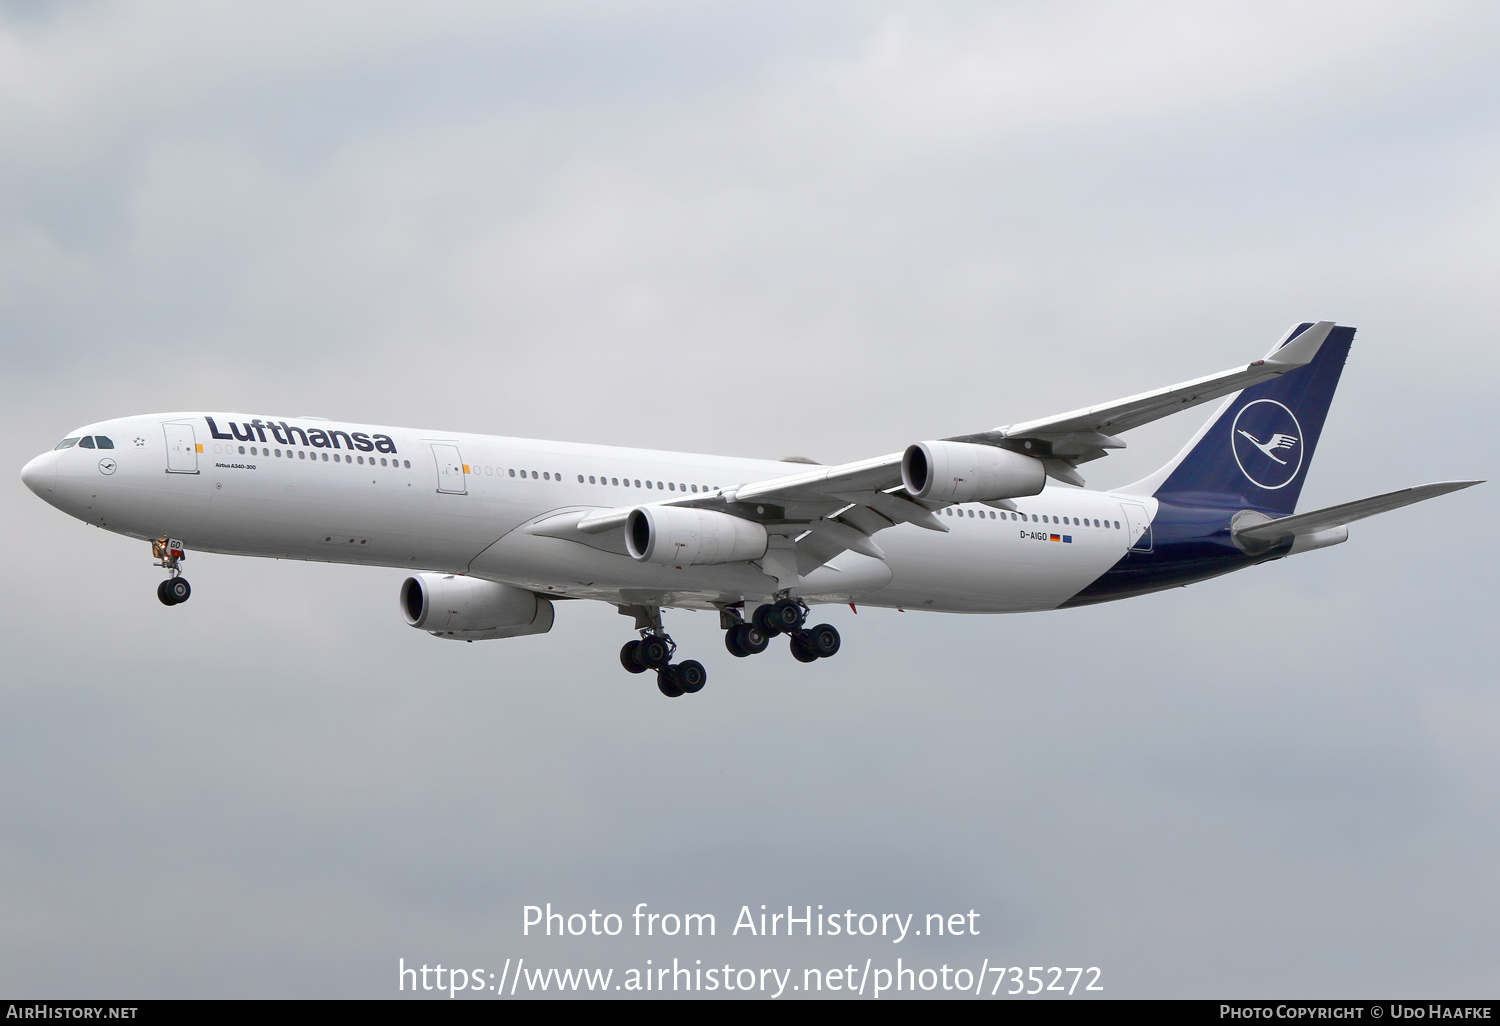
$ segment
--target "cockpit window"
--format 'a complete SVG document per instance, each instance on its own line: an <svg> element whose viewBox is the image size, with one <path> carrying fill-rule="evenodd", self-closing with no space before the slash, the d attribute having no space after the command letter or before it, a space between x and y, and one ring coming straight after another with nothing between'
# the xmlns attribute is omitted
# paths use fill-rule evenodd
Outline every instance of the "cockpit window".
<svg viewBox="0 0 1500 1026"><path fill-rule="evenodd" d="M64 439L55 446L55 450L59 450L69 448L77 445L80 440L79 437L72 437Z"/></svg>
<svg viewBox="0 0 1500 1026"><path fill-rule="evenodd" d="M95 442L93 436L84 436L78 443L81 448L91 449L95 448Z"/></svg>
<svg viewBox="0 0 1500 1026"><path fill-rule="evenodd" d="M115 447L113 441L106 436L93 436L98 449L112 449Z"/></svg>

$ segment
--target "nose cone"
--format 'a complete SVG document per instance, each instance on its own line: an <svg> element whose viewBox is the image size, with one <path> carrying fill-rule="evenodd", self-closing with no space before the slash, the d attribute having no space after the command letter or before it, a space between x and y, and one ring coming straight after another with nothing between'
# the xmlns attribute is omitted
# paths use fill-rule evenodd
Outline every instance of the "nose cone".
<svg viewBox="0 0 1500 1026"><path fill-rule="evenodd" d="M21 471L21 479L28 488L42 498L50 501L55 488L57 471L53 452L47 452L29 461Z"/></svg>

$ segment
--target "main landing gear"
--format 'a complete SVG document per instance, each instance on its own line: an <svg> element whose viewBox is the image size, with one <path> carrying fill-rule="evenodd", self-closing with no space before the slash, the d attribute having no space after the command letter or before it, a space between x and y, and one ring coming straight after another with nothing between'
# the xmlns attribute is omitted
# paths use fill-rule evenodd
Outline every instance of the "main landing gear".
<svg viewBox="0 0 1500 1026"><path fill-rule="evenodd" d="M808 663L837 654L841 641L839 633L831 624L819 624L809 629L804 627L809 611L805 603L788 596L757 607L750 621L745 621L737 609L721 607L721 625L725 630L725 646L732 655L741 658L765 652L772 637L782 634L788 635L791 653L799 662ZM672 698L701 691L707 680L706 669L696 659L672 663L677 645L663 629L659 606L625 606L619 611L635 617L640 638L626 643L619 652L622 668L635 675L654 670L661 693Z"/></svg>
<svg viewBox="0 0 1500 1026"><path fill-rule="evenodd" d="M171 606L186 602L191 594L191 587L185 578L181 576L180 563L185 557L185 552L181 541L164 537L152 541L153 556L159 561L154 565L167 569L171 576L159 584L157 591L158 598L164 605Z"/></svg>
<svg viewBox="0 0 1500 1026"><path fill-rule="evenodd" d="M802 628L809 612L805 604L790 598L783 598L757 608L750 622L736 622L726 628L725 643L730 654L741 658L764 652L771 638L779 634L786 634L789 638L791 652L797 660L807 663L836 654L841 644L839 632L831 624L821 624L809 629Z"/></svg>
<svg viewBox="0 0 1500 1026"><path fill-rule="evenodd" d="M686 694L695 694L703 689L707 679L706 669L697 660L686 660L680 663L670 662L677 646L662 628L659 607L633 607L630 611L636 615L642 638L625 643L621 650L620 659L623 668L632 673L641 673L651 670L656 671L658 688L666 697L674 698Z"/></svg>

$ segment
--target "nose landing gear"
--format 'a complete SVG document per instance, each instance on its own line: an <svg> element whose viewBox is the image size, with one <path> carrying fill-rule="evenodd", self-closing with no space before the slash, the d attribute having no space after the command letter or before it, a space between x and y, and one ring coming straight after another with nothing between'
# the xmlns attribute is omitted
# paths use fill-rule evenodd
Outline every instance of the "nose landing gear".
<svg viewBox="0 0 1500 1026"><path fill-rule="evenodd" d="M170 606L184 602L190 597L191 591L189 583L182 577L174 577L161 582L157 590L158 597L162 604Z"/></svg>
<svg viewBox="0 0 1500 1026"><path fill-rule="evenodd" d="M187 601L191 594L191 587L185 578L181 576L180 563L186 556L182 542L178 540L164 537L152 541L153 556L158 561L155 565L168 570L171 576L159 584L157 591L158 598L164 605L171 606Z"/></svg>

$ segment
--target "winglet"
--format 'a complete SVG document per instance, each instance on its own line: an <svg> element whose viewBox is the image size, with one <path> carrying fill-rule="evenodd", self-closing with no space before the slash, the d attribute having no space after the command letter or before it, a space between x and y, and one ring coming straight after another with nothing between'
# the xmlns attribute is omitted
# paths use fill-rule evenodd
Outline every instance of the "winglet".
<svg viewBox="0 0 1500 1026"><path fill-rule="evenodd" d="M1318 321L1291 340L1273 349L1262 362L1266 364L1291 369L1304 366L1313 360L1335 325L1334 321Z"/></svg>

